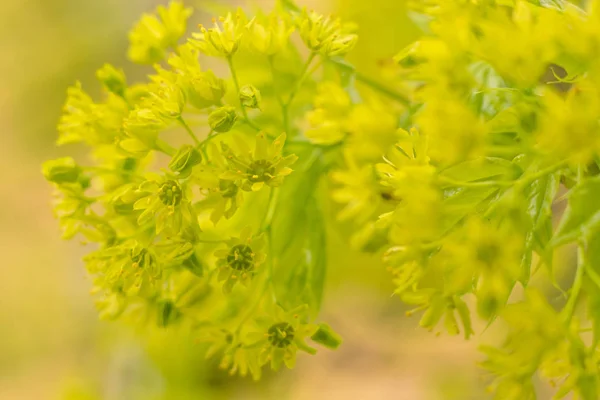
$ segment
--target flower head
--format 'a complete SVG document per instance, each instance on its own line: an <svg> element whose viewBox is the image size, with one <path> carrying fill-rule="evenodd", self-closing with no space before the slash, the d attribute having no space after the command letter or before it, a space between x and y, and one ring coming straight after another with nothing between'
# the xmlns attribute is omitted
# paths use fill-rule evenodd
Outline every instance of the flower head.
<svg viewBox="0 0 600 400"><path fill-rule="evenodd" d="M228 219L234 215L243 200L243 192L241 189L242 179L223 179L222 176L226 175L230 175L230 169L225 157L216 144L211 142L207 146L207 151L209 162L198 169L192 178L195 184L200 187L200 191L205 197L199 204L208 209L212 209L210 218L215 225L223 216Z"/></svg>
<svg viewBox="0 0 600 400"><path fill-rule="evenodd" d="M289 175L293 170L288 167L297 161L297 156L293 154L282 157L282 150L286 139L286 135L282 134L278 137L269 145L264 132L257 135L255 149L251 154L236 155L233 150L224 144L222 144L223 151L232 171L222 175L222 179L229 180L242 180L242 189L248 191L256 191L261 189L265 185L273 187L280 186L285 176Z"/></svg>
<svg viewBox="0 0 600 400"><path fill-rule="evenodd" d="M157 258L152 249L143 246L133 240L124 242L115 246L101 249L91 253L85 257L86 265L89 272L96 276L96 285L106 290L133 296L143 290L152 290L161 275L161 271Z"/></svg>
<svg viewBox="0 0 600 400"><path fill-rule="evenodd" d="M257 236L252 236L250 228L245 228L241 233L239 238L232 238L228 243L228 248L219 250L214 255L218 257L217 266L219 270L219 280L224 282L223 289L224 293L229 293L237 282L247 285L249 284L256 272L258 267L264 262L266 255L262 251L265 246L265 238L261 233Z"/></svg>
<svg viewBox="0 0 600 400"><path fill-rule="evenodd" d="M168 61L177 76L176 82L182 87L190 104L197 108L202 109L219 104L226 91L226 85L224 80L217 78L215 74L210 70L203 71L200 66L198 59L198 50L188 43L179 47L178 54L173 54Z"/></svg>
<svg viewBox="0 0 600 400"><path fill-rule="evenodd" d="M354 26L347 24L342 24L340 19L333 18L330 16L325 17L313 11L308 12L304 9L298 23L300 35L307 47L313 51L330 57L343 55L352 50L356 43L358 38L354 31Z"/></svg>
<svg viewBox="0 0 600 400"><path fill-rule="evenodd" d="M187 20L192 14L192 9L184 7L183 3L176 1L172 1L168 7L158 6L158 12L160 19L154 15L145 14L132 30L129 35L130 45L128 53L130 59L136 63L145 64L152 64L160 61L164 58L166 49L171 46L175 47L178 40L182 37L186 30Z"/></svg>
<svg viewBox="0 0 600 400"><path fill-rule="evenodd" d="M289 368L293 368L295 364L298 350L304 351L310 354L315 354L317 350L305 344L305 338L312 336L319 328L315 325L303 322L306 316L307 306L301 306L286 312L282 308L277 307L274 314L264 318L257 319L256 324L259 329L259 331L248 334L248 340L253 343L253 347L261 348L260 359L261 364L270 363L272 369L278 371L283 363Z"/></svg>
<svg viewBox="0 0 600 400"><path fill-rule="evenodd" d="M246 17L242 11L238 10L236 14L228 13L226 17L220 17L218 20L213 18L213 28L206 29L203 25L200 26L200 33L193 33L194 39L190 39L190 43L206 55L222 57L230 57L238 51L242 37L245 31L244 28L247 22Z"/></svg>
<svg viewBox="0 0 600 400"><path fill-rule="evenodd" d="M263 54L268 56L272 56L284 50L288 45L290 35L294 31L294 27L288 26L284 20L278 18L273 14L264 21L254 18L247 24L246 28L248 31L248 46L257 53Z"/></svg>
<svg viewBox="0 0 600 400"><path fill-rule="evenodd" d="M63 108L63 112L58 125L59 137L57 143L60 145L69 143L84 142L91 145L112 144L121 136L121 125L128 112L128 108L123 99L110 93L105 103L95 103L92 99L82 88L78 81L74 86L70 87L67 92L67 99Z"/></svg>
<svg viewBox="0 0 600 400"><path fill-rule="evenodd" d="M139 186L138 191L146 195L134 203L134 210L143 210L136 221L139 225L143 226L155 220L157 234L164 232L168 235L177 235L187 226L197 227L197 219L191 207L189 189L185 182L179 182L177 177L166 176L161 176L154 180L145 181Z"/></svg>

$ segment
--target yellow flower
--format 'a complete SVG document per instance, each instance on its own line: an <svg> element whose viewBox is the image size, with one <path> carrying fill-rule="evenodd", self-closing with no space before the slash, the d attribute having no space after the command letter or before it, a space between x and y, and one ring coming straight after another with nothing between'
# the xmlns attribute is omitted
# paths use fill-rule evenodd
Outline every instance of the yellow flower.
<svg viewBox="0 0 600 400"><path fill-rule="evenodd" d="M294 27L288 26L285 21L274 14L260 20L255 17L250 21L246 27L248 31L248 38L247 42L249 47L256 52L268 56L272 56L284 50L288 45L290 35L294 31Z"/></svg>
<svg viewBox="0 0 600 400"><path fill-rule="evenodd" d="M261 132L256 137L256 143L254 152L247 154L236 155L233 150L223 143L221 144L227 160L231 168L229 172L222 175L221 178L227 180L242 180L242 184L241 188L246 191L258 191L265 185L272 187L280 186L283 182L284 177L290 174L292 170L289 166L296 162L297 156L293 154L283 156L282 151L286 138L286 134L282 134L278 137L269 145L266 138L266 134Z"/></svg>
<svg viewBox="0 0 600 400"><path fill-rule="evenodd" d="M542 99L542 111L539 115L539 124L536 133L537 142L540 149L553 159L566 160L574 164L587 164L600 152L600 127L598 123L600 116L600 99L598 91L592 87L587 87L586 82L580 82L564 97L552 90L545 90Z"/></svg>
<svg viewBox="0 0 600 400"><path fill-rule="evenodd" d="M192 9L183 7L185 6L180 2L172 1L168 7L160 6L157 9L160 19L153 15L145 14L131 31L129 35L130 45L128 53L130 59L136 63L147 64L152 64L160 61L164 58L167 47L176 47L178 41L185 33L187 25L187 19L192 15Z"/></svg>
<svg viewBox="0 0 600 400"><path fill-rule="evenodd" d="M305 344L305 338L311 336L317 331L318 327L312 324L305 323L306 313L307 306L300 306L287 312L277 306L274 314L262 319L255 320L260 331L248 334L247 339L252 343L252 347L260 348L261 352L259 356L260 364L270 363L272 370L279 370L284 363L288 368L293 368L295 364L297 351L302 350L310 354L315 354L317 350Z"/></svg>
<svg viewBox="0 0 600 400"><path fill-rule="evenodd" d="M354 48L358 38L354 32L355 26L348 24L343 25L339 18L326 17L313 11L309 13L304 9L298 23L300 35L302 39L308 48L325 56L332 56L344 55Z"/></svg>
<svg viewBox="0 0 600 400"><path fill-rule="evenodd" d="M238 51L244 32L247 21L244 13L239 8L236 14L228 13L226 17L220 17L219 20L213 18L213 28L207 29L200 24L201 33L193 33L194 39L190 39L190 43L196 47L206 55L222 57L230 57Z"/></svg>
<svg viewBox="0 0 600 400"><path fill-rule="evenodd" d="M219 250L215 254L218 259L216 264L219 271L218 280L224 282L223 287L224 293L230 293L234 285L239 282L247 287L256 273L257 269L266 259L266 254L262 251L266 244L264 235L252 236L251 228L245 228L240 234L240 238L232 238L228 243L228 248Z"/></svg>

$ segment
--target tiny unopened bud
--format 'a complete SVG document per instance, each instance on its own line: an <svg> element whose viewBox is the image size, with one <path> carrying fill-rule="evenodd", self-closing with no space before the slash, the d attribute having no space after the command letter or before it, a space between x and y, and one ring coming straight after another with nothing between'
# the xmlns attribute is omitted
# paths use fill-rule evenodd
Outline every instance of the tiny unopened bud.
<svg viewBox="0 0 600 400"><path fill-rule="evenodd" d="M331 57L336 56L344 55L350 51L355 47L358 37L354 34L347 34L345 35L335 36L324 46L323 50L326 55Z"/></svg>
<svg viewBox="0 0 600 400"><path fill-rule="evenodd" d="M193 146L189 145L185 145L180 148L172 159L168 166L174 172L184 177L188 176L194 166L199 164L201 162L202 158L200 154Z"/></svg>
<svg viewBox="0 0 600 400"><path fill-rule="evenodd" d="M254 109L256 108L260 108L261 99L261 95L258 89L251 85L245 85L240 90L239 96L241 104L245 107Z"/></svg>
<svg viewBox="0 0 600 400"><path fill-rule="evenodd" d="M74 159L70 157L67 157L45 162L43 166L43 173L46 179L51 182L60 184L63 183L72 183L77 182L81 172L80 167L76 165Z"/></svg>
<svg viewBox="0 0 600 400"><path fill-rule="evenodd" d="M98 79L104 86L107 90L119 96L123 97L127 86L124 72L122 70L118 70L110 64L105 64L102 68L97 71L96 75Z"/></svg>
<svg viewBox="0 0 600 400"><path fill-rule="evenodd" d="M208 122L210 127L213 131L221 133L228 132L233 126L237 120L237 116L234 108L230 106L224 106L214 111L209 115Z"/></svg>
<svg viewBox="0 0 600 400"><path fill-rule="evenodd" d="M317 330L311 337L312 340L326 347L331 349L335 349L339 347L342 343L342 339L340 335L335 332L329 325L321 323Z"/></svg>

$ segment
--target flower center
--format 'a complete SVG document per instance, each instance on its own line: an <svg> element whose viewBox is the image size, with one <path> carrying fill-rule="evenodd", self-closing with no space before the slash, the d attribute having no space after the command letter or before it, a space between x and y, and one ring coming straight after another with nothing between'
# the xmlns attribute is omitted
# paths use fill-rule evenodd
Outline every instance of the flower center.
<svg viewBox="0 0 600 400"><path fill-rule="evenodd" d="M238 191L238 188L233 181L221 179L219 182L219 189L221 193L221 195L225 198L230 198L235 197Z"/></svg>
<svg viewBox="0 0 600 400"><path fill-rule="evenodd" d="M289 346L292 342L294 338L294 329L289 323L284 322L273 325L269 328L268 333L268 340L273 346L281 348Z"/></svg>
<svg viewBox="0 0 600 400"><path fill-rule="evenodd" d="M249 246L241 244L232 247L226 259L229 266L233 269L240 271L251 271L254 267L254 254Z"/></svg>
<svg viewBox="0 0 600 400"><path fill-rule="evenodd" d="M137 247L130 250L130 258L134 266L139 267L146 267L152 263L152 257L150 253L149 253L147 249Z"/></svg>
<svg viewBox="0 0 600 400"><path fill-rule="evenodd" d="M274 175L275 169L270 161L264 160L256 160L250 164L247 173L249 175L248 180L255 183L260 182L265 182L271 179Z"/></svg>
<svg viewBox="0 0 600 400"><path fill-rule="evenodd" d="M161 201L164 205L171 206L175 206L181 203L183 195L181 188L177 182L173 180L168 180L162 184L159 190L158 194Z"/></svg>
<svg viewBox="0 0 600 400"><path fill-rule="evenodd" d="M501 253L501 249L499 245L495 243L484 243L476 247L476 255L478 260L488 265L493 264L499 257Z"/></svg>

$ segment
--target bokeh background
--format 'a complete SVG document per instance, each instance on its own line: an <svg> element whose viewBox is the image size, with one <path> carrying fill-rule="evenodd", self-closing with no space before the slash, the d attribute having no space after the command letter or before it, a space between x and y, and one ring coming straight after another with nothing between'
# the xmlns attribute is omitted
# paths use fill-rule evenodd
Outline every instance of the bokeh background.
<svg viewBox="0 0 600 400"><path fill-rule="evenodd" d="M485 399L484 376L476 367L478 342L494 340L490 331L467 343L460 337L436 336L418 328L417 320L406 318L400 301L389 294L394 290L377 258L353 253L333 234L330 249L340 261L329 273L323 317L344 335L345 343L337 352L322 350L315 357L301 356L296 370L271 374L258 384L245 380L228 378L203 359L200 349L185 335L170 330L142 335L117 323L99 322L89 292L90 284L80 260L85 250L75 242L61 242L57 221L53 219L50 206L51 188L41 177L40 164L46 159L63 155L69 150L55 148L56 127L67 86L79 79L92 94L100 93L93 74L105 61L124 68L133 81L145 71L126 62L127 32L140 15L167 0L23 0L3 2L0 12L0 268L0 399L358 399L455 400ZM384 62L417 36L417 30L407 17L403 0L304 0L297 3L325 12L331 12L357 22L361 40L350 58L364 73L377 72L378 63ZM185 2L196 9L191 25L208 21L213 13L240 2L191 0ZM272 7L272 0L242 3L251 7Z"/></svg>

